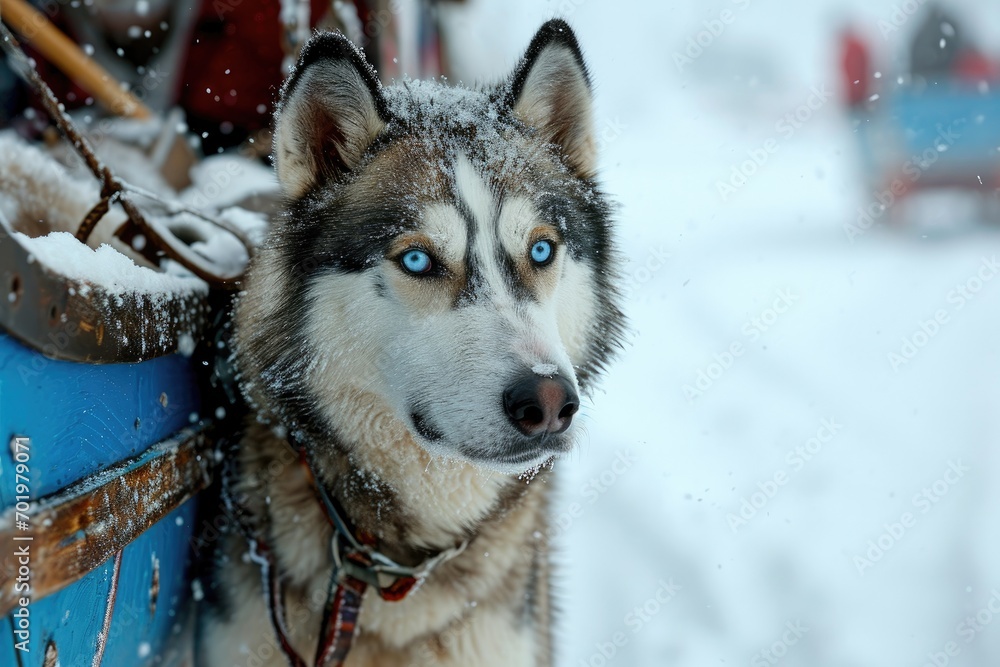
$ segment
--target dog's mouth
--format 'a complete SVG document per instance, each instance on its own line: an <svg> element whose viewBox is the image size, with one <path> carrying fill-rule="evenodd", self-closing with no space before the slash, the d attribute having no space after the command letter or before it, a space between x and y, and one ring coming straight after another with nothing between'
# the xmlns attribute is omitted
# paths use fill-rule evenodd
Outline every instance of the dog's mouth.
<svg viewBox="0 0 1000 667"><path fill-rule="evenodd" d="M493 469L507 473L520 473L545 465L559 455L566 453L572 449L573 439L569 433L547 433L540 435L530 436L518 433L504 435L494 447L486 448L479 444L459 444L450 448L458 457L475 465ZM429 445L446 446L446 439L444 434L427 415L417 410L411 410L410 419L414 432Z"/></svg>
<svg viewBox="0 0 1000 667"><path fill-rule="evenodd" d="M498 453L486 454L478 450L471 451L466 448L460 448L460 458L477 467L507 475L521 475L548 465L557 457L557 453L550 450L536 448L504 451Z"/></svg>
<svg viewBox="0 0 1000 667"><path fill-rule="evenodd" d="M549 451L545 450L533 450L501 457L493 460L494 462L506 467L510 467L515 469L519 472L529 469L545 465L554 459L556 455Z"/></svg>
<svg viewBox="0 0 1000 667"><path fill-rule="evenodd" d="M433 426L423 414L413 411L409 417L413 425L414 429L421 438L433 443L443 440L444 436L442 432Z"/></svg>

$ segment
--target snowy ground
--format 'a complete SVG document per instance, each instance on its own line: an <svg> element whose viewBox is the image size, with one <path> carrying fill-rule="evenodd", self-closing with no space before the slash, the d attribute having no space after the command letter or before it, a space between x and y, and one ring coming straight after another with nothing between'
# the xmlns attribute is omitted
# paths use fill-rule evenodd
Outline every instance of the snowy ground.
<svg viewBox="0 0 1000 667"><path fill-rule="evenodd" d="M981 224L950 199L931 229L871 230L850 242L843 228L873 196L861 188L851 129L834 96L789 136L775 125L820 90L837 90L833 30L846 16L856 17L886 58L917 21L897 13L901 28L883 41L877 21L893 19L892 2L774 1L603 3L595 0L515 1L465 9L454 21L469 30L456 44L466 76L498 74L510 67L540 21L558 11L576 27L597 84L598 125L604 137L603 180L622 205L620 238L631 289L627 309L634 332L627 350L586 413L584 447L560 467L563 488L554 512L561 551L559 649L561 667L760 665L863 667L950 665L985 667L1000 664L1000 431L1000 353L997 346L1000 288L992 258L1000 253L1000 229ZM747 183L723 200L715 184L772 137L779 148ZM1000 12L989 3L960 2L969 29L984 45L1000 34ZM734 19L692 62L679 69L673 56L726 8ZM894 368L888 353L902 354L903 338L923 344L907 362ZM700 387L701 394L690 401L684 386Z"/></svg>

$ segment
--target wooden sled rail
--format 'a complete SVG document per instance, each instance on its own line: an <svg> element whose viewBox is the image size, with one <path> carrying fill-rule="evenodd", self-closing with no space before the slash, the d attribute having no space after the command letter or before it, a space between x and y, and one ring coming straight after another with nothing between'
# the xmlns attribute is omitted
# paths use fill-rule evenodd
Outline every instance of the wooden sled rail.
<svg viewBox="0 0 1000 667"><path fill-rule="evenodd" d="M18 529L17 506L8 508L0 517L0 543L11 546L1 555L4 560L0 565L0 619L16 608L20 594L15 589L19 565L16 550L18 545L30 545L31 581L31 600L37 601L66 587L105 563L157 522L211 483L213 459L210 442L203 430L185 429L174 437L153 446L134 458L85 478L55 494L30 503L27 513L29 530Z"/></svg>
<svg viewBox="0 0 1000 667"><path fill-rule="evenodd" d="M122 88L120 84L49 21L47 17L31 6L24 0L0 0L0 20L8 24L27 42L34 46L45 58L82 87L106 108L116 115L140 119L151 118L153 114L142 102Z"/></svg>

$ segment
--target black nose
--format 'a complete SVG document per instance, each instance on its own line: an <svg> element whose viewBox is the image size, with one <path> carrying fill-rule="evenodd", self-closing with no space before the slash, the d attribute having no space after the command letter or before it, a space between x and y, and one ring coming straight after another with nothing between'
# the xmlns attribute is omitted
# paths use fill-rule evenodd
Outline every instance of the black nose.
<svg viewBox="0 0 1000 667"><path fill-rule="evenodd" d="M561 433L569 427L573 417L579 408L579 397L567 379L559 376L545 377L531 375L520 379L511 385L504 393L503 398L505 410L508 416L521 432L530 436Z"/></svg>

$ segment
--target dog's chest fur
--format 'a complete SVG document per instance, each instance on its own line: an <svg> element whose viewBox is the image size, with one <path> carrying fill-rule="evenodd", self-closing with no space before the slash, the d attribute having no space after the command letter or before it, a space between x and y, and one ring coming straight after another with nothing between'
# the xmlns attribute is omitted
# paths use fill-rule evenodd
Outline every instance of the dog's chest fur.
<svg viewBox="0 0 1000 667"><path fill-rule="evenodd" d="M368 441L336 458L335 483L330 487L360 529L376 534L387 555L403 563L418 564L428 552L453 546L475 529L475 536L462 554L437 568L418 589L399 602L385 602L371 589L364 596L357 637L346 666L488 665L551 665L546 514L549 476L544 470L530 481L486 474L470 465L437 461L425 453L387 413L375 409L372 418L380 427L369 431ZM286 607L292 643L303 657L314 653L331 571L330 542L333 533L311 487L308 476L291 446L265 426L254 424L241 445L238 480L232 492L258 522L255 527L274 551L276 562L286 581ZM256 628L259 633L248 633L259 645L208 647L211 665L244 664L247 656L275 655L262 665L285 665L268 622L258 566L247 558L251 548L241 534L232 533L223 551L222 585L226 617L217 620L239 628ZM357 409L372 410L372 397L358 396Z"/></svg>
<svg viewBox="0 0 1000 667"><path fill-rule="evenodd" d="M431 574L421 587L400 602L385 602L372 589L365 593L356 639L347 666L485 665L550 665L548 575L545 515L549 485L544 471L529 483L492 478L468 465L437 463L405 438L387 439L364 449L363 461L346 454L339 459L337 497L363 530L369 530L396 547L388 555L414 565L424 552L419 546L455 544L474 522L479 529L466 551ZM331 572L330 543L332 533L297 456L288 443L263 426L254 425L244 439L234 495L258 521L255 527L275 552L276 562L286 580L286 607L292 643L302 656L313 655ZM250 546L241 534L229 534L220 565L223 615L216 621L243 628L243 643L204 647L209 665L247 664L250 655L262 660L261 665L285 665L267 618L258 566L249 559ZM409 480L415 483L396 484L387 480Z"/></svg>

